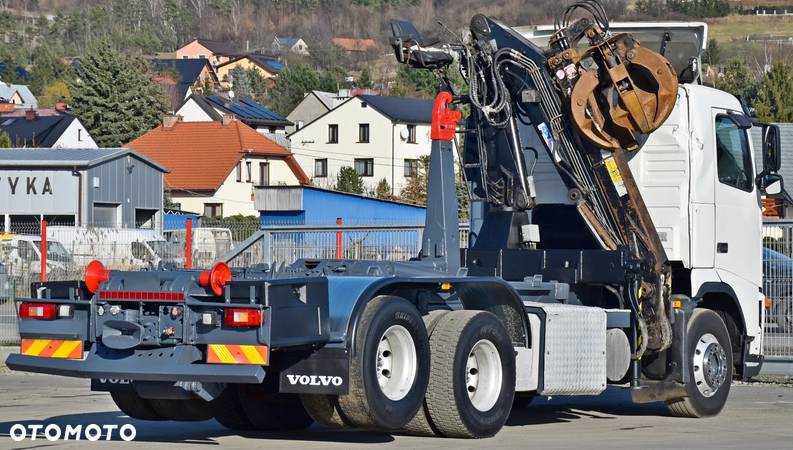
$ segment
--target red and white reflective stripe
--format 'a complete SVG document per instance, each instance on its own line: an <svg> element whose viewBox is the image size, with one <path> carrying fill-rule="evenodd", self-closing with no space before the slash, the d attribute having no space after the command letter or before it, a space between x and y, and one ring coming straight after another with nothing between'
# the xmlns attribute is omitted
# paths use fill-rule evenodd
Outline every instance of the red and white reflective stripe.
<svg viewBox="0 0 793 450"><path fill-rule="evenodd" d="M98 294L100 299L107 300L139 300L144 301L148 300L161 301L184 301L185 297L183 292L155 292L133 291L102 291Z"/></svg>

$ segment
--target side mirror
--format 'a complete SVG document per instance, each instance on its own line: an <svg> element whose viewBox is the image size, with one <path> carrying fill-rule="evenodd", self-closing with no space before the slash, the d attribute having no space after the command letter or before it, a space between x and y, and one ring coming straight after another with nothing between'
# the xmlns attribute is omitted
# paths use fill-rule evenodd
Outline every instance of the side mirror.
<svg viewBox="0 0 793 450"><path fill-rule="evenodd" d="M781 166L781 144L780 131L778 125L768 124L764 124L762 127L762 133L763 171L767 173L774 173L778 172Z"/></svg>
<svg viewBox="0 0 793 450"><path fill-rule="evenodd" d="M784 187L783 184L783 180L781 175L773 173L762 173L757 178L757 187L766 195L777 195L782 193Z"/></svg>

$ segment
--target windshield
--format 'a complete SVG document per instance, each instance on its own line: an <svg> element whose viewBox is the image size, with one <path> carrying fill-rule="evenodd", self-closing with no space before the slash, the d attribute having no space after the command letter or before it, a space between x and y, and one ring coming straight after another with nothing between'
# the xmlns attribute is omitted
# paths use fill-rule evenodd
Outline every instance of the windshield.
<svg viewBox="0 0 793 450"><path fill-rule="evenodd" d="M72 258L70 254L66 249L60 242L56 241L47 241L47 258L52 261L61 262L71 262ZM34 241L34 243L39 252L41 251L41 242L40 240Z"/></svg>

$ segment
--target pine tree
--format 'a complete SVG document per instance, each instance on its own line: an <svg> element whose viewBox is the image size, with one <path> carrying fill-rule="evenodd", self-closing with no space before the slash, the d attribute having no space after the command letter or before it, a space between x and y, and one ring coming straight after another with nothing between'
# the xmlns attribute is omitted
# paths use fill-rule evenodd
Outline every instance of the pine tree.
<svg viewBox="0 0 793 450"><path fill-rule="evenodd" d="M388 200L392 199L391 188L386 178L382 178L378 183L375 189L374 194L376 198Z"/></svg>
<svg viewBox="0 0 793 450"><path fill-rule="evenodd" d="M420 205L426 205L428 185L428 174L430 159L430 155L425 155L419 158L419 166L417 175L410 178L408 182L403 188L401 192L401 197L413 203Z"/></svg>
<svg viewBox="0 0 793 450"><path fill-rule="evenodd" d="M0 131L0 148L9 148L13 147L13 143L11 138L9 134L4 131Z"/></svg>
<svg viewBox="0 0 793 450"><path fill-rule="evenodd" d="M773 64L770 71L766 73L758 88L757 98L753 105L756 109L757 115L761 120L771 122L789 122L793 121L793 68L784 62L778 61Z"/></svg>
<svg viewBox="0 0 793 450"><path fill-rule="evenodd" d="M234 92L236 97L241 98L254 98L252 85L247 71L243 68L238 66L232 69L229 73L231 81L231 90Z"/></svg>
<svg viewBox="0 0 793 450"><path fill-rule="evenodd" d="M360 195L364 194L364 187L363 180L354 168L347 166L340 168L335 189L336 191L358 194Z"/></svg>
<svg viewBox="0 0 793 450"><path fill-rule="evenodd" d="M114 49L107 40L101 40L90 47L81 61L76 80L70 86L72 97L72 108L100 147L111 147L120 146L136 138L159 124L166 109L165 99L161 91L152 81L148 66L144 60L120 52Z"/></svg>
<svg viewBox="0 0 793 450"><path fill-rule="evenodd" d="M30 88L35 95L41 95L45 94L46 88L57 80L65 80L70 78L69 68L65 63L62 56L47 45L37 47L33 54L33 64L31 70Z"/></svg>

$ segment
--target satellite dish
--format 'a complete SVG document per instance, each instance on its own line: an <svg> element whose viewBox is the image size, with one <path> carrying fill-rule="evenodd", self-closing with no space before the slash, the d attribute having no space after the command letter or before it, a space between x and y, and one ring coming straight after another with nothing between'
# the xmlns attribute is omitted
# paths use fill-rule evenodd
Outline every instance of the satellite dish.
<svg viewBox="0 0 793 450"><path fill-rule="evenodd" d="M235 97L235 94L233 90L229 90L228 93L228 97L232 99Z"/></svg>
<svg viewBox="0 0 793 450"><path fill-rule="evenodd" d="M400 136L401 140L406 141L409 137L409 133L407 129L402 129L400 132Z"/></svg>

